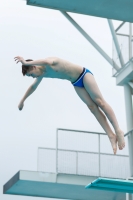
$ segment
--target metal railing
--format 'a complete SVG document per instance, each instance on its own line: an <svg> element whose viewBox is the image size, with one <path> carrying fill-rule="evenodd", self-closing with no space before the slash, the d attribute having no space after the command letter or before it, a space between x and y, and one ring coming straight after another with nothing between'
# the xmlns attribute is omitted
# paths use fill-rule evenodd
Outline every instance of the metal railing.
<svg viewBox="0 0 133 200"><path fill-rule="evenodd" d="M117 155L110 153L111 147L107 145L108 149L102 149L101 143L107 140L107 135L104 133L92 132L76 130L66 129L57 129L56 134L56 148L39 148L38 153L38 171L41 171L59 173L74 174L83 175L113 178L121 178L125 179L126 177L130 176L129 165L129 157L127 148L122 155L119 151ZM89 148L87 145L89 141ZM127 136L130 132L126 134ZM80 147L80 142L82 144ZM88 140L91 139L91 141ZM90 150L93 149L93 151ZM94 147L95 144L95 149Z"/></svg>

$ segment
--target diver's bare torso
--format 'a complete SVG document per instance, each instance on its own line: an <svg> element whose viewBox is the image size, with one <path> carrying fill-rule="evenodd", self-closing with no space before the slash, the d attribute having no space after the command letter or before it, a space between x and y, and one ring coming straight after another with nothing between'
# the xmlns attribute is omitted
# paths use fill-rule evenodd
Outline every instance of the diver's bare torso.
<svg viewBox="0 0 133 200"><path fill-rule="evenodd" d="M46 59L52 64L44 65L43 68L44 66L44 70L43 77L48 78L56 78L70 80L68 81L74 82L79 76L82 73L83 67L74 64L56 57L51 57Z"/></svg>

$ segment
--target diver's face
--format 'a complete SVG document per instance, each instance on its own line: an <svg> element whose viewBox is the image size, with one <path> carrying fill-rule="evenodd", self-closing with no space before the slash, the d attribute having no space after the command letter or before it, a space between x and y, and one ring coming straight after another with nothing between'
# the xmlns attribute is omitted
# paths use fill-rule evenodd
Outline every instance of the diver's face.
<svg viewBox="0 0 133 200"><path fill-rule="evenodd" d="M33 66L29 69L29 70L26 75L33 78L36 78L42 75L42 72L39 67Z"/></svg>

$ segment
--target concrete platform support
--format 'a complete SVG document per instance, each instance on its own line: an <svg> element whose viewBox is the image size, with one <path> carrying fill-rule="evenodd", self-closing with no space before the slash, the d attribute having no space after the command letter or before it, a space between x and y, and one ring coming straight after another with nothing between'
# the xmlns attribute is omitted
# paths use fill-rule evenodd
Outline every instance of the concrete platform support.
<svg viewBox="0 0 133 200"><path fill-rule="evenodd" d="M129 132L132 128L133 130L133 112L132 97L131 87L130 86L126 84L125 86L124 84L124 89L125 103L126 115L127 125L127 129ZM133 133L131 134L129 134L128 137L129 153L129 157L130 171L130 175L133 176ZM128 200L133 200L133 195L129 194L131 195L127 195L126 198Z"/></svg>
<svg viewBox="0 0 133 200"><path fill-rule="evenodd" d="M124 84L124 89L125 103L126 115L127 125L127 129L129 132L132 128L133 130L133 116L132 101L132 97L131 88L130 86L126 84L125 86ZM129 148L129 152L130 168L130 175L133 176L133 144L132 146L133 142L133 134L130 134L128 137Z"/></svg>

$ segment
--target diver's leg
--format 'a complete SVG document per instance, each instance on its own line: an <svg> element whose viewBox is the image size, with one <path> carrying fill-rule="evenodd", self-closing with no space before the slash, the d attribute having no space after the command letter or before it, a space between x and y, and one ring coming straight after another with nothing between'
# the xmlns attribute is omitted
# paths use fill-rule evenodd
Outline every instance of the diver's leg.
<svg viewBox="0 0 133 200"><path fill-rule="evenodd" d="M90 110L94 115L104 130L107 134L111 143L113 150L114 154L116 154L117 148L117 141L116 136L111 129L111 127L110 127L105 115L104 114L99 108L96 104L90 97L88 93L84 88L78 87L74 87L78 95L81 99L88 107Z"/></svg>
<svg viewBox="0 0 133 200"><path fill-rule="evenodd" d="M121 130L119 126L115 115L114 112L110 106L104 99L98 87L93 75L89 73L86 73L83 80L84 86L86 90L89 94L92 100L100 107L107 117L111 123L115 131L117 137L119 149L122 150L124 147L125 146L124 135L123 131Z"/></svg>

